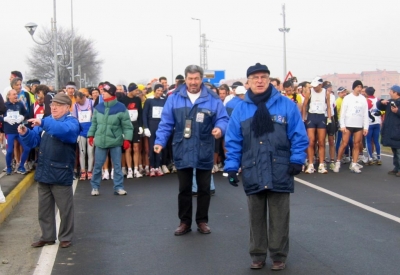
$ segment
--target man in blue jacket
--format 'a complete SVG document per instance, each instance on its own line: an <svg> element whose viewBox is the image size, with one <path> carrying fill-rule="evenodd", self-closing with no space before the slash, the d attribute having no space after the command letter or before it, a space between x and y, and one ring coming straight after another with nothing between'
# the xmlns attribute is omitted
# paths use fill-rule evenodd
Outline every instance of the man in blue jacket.
<svg viewBox="0 0 400 275"><path fill-rule="evenodd" d="M250 87L246 94L245 99L236 106L231 115L225 136L226 158L224 171L228 173L229 183L236 187L239 181L236 174L239 168L242 167L242 174L243 186L248 199L250 226L250 246L249 250L252 260L251 269L259 269L264 267L268 249L273 262L272 270L284 270L289 247L289 223L290 205L289 196L294 190L294 176L301 172L306 156L305 151L308 146L308 137L299 110L293 102L279 93L270 82L269 78L270 72L267 66L258 63L247 69L247 76ZM269 215L269 223L266 222Z"/></svg>
<svg viewBox="0 0 400 275"><path fill-rule="evenodd" d="M30 245L36 248L54 244L57 238L56 234L55 205L56 203L60 213L61 222L58 237L61 249L71 246L74 228L73 191L72 187L74 172L73 172L75 160L76 144L80 129L78 120L70 114L71 99L63 93L59 93L52 99L51 108L51 115L43 119L35 118L27 120L34 126L33 130L29 130L24 126L20 126L18 129L22 142L31 148L39 147L38 163L35 175L35 179L38 183L38 194L39 206L38 210L39 222L42 233L40 240Z"/></svg>
<svg viewBox="0 0 400 275"><path fill-rule="evenodd" d="M203 69L196 65L190 65L185 69L186 85L179 86L168 98L161 113L161 121L157 130L154 151L159 154L166 145L169 137L174 130L172 145L173 149L173 156L179 179L178 212L180 223L174 234L178 236L191 232L192 214L192 186L193 168L196 168L196 178L198 186L196 221L199 232L203 234L211 233L208 223L208 212L211 195L210 191L211 171L213 166L214 140L224 135L228 121L228 116L222 102L215 93L202 84L203 74Z"/></svg>

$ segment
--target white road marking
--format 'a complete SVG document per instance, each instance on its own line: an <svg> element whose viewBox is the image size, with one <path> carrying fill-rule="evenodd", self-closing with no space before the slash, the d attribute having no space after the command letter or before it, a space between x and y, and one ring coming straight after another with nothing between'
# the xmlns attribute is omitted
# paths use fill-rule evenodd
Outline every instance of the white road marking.
<svg viewBox="0 0 400 275"><path fill-rule="evenodd" d="M56 244L52 245L47 245L43 247L33 275L51 275L54 264L59 247L59 243L57 240ZM60 218L59 211L57 211L56 218L56 223L57 231L56 233L58 237L58 234L60 223ZM78 180L74 180L73 185L73 193L74 195L76 189Z"/></svg>
<svg viewBox="0 0 400 275"><path fill-rule="evenodd" d="M356 201L344 196L321 187L304 180L295 177L295 181L322 192L339 199L371 212L394 221L398 223L400 223L400 218L396 216L387 213L374 208Z"/></svg>

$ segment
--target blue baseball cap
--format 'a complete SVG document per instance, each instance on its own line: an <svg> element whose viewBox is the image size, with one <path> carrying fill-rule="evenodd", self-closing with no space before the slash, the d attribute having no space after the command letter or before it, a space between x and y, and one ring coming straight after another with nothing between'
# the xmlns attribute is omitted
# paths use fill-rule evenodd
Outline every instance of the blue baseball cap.
<svg viewBox="0 0 400 275"><path fill-rule="evenodd" d="M393 85L391 88L391 90L399 94L400 94L400 86L398 85Z"/></svg>

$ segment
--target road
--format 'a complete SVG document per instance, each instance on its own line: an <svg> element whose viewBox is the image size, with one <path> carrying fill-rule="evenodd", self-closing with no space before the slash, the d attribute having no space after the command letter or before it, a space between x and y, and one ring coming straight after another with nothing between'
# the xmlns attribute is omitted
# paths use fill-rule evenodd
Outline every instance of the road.
<svg viewBox="0 0 400 275"><path fill-rule="evenodd" d="M249 270L251 260L248 254L249 229L246 197L242 187L233 188L219 172L215 177L216 195L212 197L209 221L212 233L208 235L199 234L192 225L193 232L177 237L173 233L179 222L177 215L177 197L178 187L176 175L169 175L159 178L148 178L124 180L128 196L113 196L112 181L102 181L99 198L90 196L91 187L88 181L78 182L75 194L75 237L73 246L67 249L55 249L55 259L51 274L55 275L80 274L147 274L167 275L172 274L253 274L270 273L270 260L262 272ZM382 166L365 167L362 174L352 174L346 165L339 173L299 175L295 187L295 192L291 197L290 251L286 269L278 274L397 274L400 269L399 255L400 235L400 179L386 174L392 167L390 157L384 157ZM43 259L48 250L42 249ZM43 266L41 257L38 267Z"/></svg>

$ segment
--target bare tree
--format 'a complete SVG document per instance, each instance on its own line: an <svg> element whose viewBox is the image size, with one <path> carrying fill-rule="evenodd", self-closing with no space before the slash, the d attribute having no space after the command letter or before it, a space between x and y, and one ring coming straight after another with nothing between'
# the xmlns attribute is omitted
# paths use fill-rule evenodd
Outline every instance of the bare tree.
<svg viewBox="0 0 400 275"><path fill-rule="evenodd" d="M71 30L66 30L59 27L57 31L58 53L59 54L58 59L59 64L58 68L59 72L59 82L61 87L69 81L73 80L78 84L81 79L83 82L83 74L86 74L86 79L88 83L97 83L100 78L101 68L103 61L99 59L99 55L94 46L95 42L92 40L82 37L75 32L74 43L74 68L75 74L78 74L78 66L81 66L81 76L77 77L71 76L71 61L71 38L72 40ZM30 55L27 59L27 63L30 69L28 74L43 81L48 84L54 83L54 59L53 44L51 43L44 45L40 45L36 44L31 48ZM39 41L49 41L52 37L52 33L49 29L45 29L43 32L37 35ZM85 85L82 81L82 87Z"/></svg>

